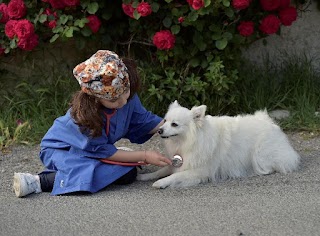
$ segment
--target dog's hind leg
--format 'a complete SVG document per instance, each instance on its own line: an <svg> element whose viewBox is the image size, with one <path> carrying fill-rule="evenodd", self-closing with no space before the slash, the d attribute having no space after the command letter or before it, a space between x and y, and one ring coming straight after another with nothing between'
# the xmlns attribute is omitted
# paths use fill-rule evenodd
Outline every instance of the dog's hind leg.
<svg viewBox="0 0 320 236"><path fill-rule="evenodd" d="M193 171L188 170L176 173L175 173L165 178L158 180L151 186L157 188L176 187L178 188L189 187L197 185L201 183L209 182L210 179L209 179L208 175L204 175L203 173L197 171Z"/></svg>
<svg viewBox="0 0 320 236"><path fill-rule="evenodd" d="M285 174L297 169L300 161L300 157L298 153L293 149L288 140L284 134L278 134L276 141L275 142L275 138L271 139L274 141L271 143L265 142L266 144L262 143L256 150L253 156L253 167L256 174L260 175L269 174L276 171Z"/></svg>
<svg viewBox="0 0 320 236"><path fill-rule="evenodd" d="M165 177L173 173L172 171L172 167L170 166L166 166L154 172L150 173L142 174L138 174L137 176L137 180L142 181L154 180L157 179Z"/></svg>

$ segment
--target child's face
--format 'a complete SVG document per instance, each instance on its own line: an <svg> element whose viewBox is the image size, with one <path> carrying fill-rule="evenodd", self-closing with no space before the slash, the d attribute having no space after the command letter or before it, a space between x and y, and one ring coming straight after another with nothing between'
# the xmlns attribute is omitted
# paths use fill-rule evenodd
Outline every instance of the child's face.
<svg viewBox="0 0 320 236"><path fill-rule="evenodd" d="M126 104L128 99L130 95L130 89L127 90L129 91L127 91L120 96L120 97L115 100L100 99L101 104L105 107L111 109L118 109L122 107Z"/></svg>

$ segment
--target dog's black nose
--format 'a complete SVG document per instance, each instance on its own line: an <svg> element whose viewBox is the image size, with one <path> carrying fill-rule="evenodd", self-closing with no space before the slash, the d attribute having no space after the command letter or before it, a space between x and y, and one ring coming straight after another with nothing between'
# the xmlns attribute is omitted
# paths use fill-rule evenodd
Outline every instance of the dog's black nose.
<svg viewBox="0 0 320 236"><path fill-rule="evenodd" d="M158 131L159 134L163 134L163 129L161 127Z"/></svg>

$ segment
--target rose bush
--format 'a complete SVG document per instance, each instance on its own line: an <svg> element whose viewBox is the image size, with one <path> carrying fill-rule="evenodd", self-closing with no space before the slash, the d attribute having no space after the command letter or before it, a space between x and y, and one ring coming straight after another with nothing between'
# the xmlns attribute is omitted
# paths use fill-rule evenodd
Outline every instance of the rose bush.
<svg viewBox="0 0 320 236"><path fill-rule="evenodd" d="M291 25L297 18L297 6L301 6L301 0L298 5L287 0L149 0L96 1L92 0L10 0L0 2L0 54L8 55L15 50L23 50L32 51L38 46L74 38L82 48L85 42L96 42L116 51L121 51L131 49L129 53L139 59L162 66L161 77L170 75L169 71L175 71L175 77L171 80L177 80L186 85L185 90L189 90L196 94L196 102L207 98L200 91L205 90L210 87L209 93L224 94L237 78L236 62L242 46L272 34L279 34L282 26L286 27ZM168 82L169 89L173 89ZM180 85L176 83L175 88Z"/></svg>
<svg viewBox="0 0 320 236"><path fill-rule="evenodd" d="M41 42L46 42L47 37L51 37L51 44L59 38L88 37L99 32L102 24L106 22L106 28L109 21L121 18L121 24L125 24L130 34L134 34L137 39L151 42L160 50L173 50L169 57L179 57L179 50L174 50L175 46L173 38L177 38L178 48L185 48L188 36L197 47L199 51L208 50L224 50L228 44L243 44L243 40L239 40L238 35L245 37L251 36L252 40L258 39L269 34L278 33L281 25L290 26L297 18L297 8L288 0L226 0L215 2L208 0L170 0L162 1L154 0L150 1L138 0L123 0L121 8L116 3L81 0L44 0L40 1L24 0L11 0L0 3L1 44L7 54L17 47L18 42L32 36L33 30ZM168 38L169 45L165 46L156 38L169 31ZM110 33L108 29L104 29L100 33ZM119 39L123 39L123 33L118 33ZM21 29L25 29L26 33L22 33ZM16 28L15 23L21 26ZM251 43L247 39L245 43ZM124 18L127 14L129 19ZM209 30L209 35L205 30ZM18 32L13 31L17 28Z"/></svg>

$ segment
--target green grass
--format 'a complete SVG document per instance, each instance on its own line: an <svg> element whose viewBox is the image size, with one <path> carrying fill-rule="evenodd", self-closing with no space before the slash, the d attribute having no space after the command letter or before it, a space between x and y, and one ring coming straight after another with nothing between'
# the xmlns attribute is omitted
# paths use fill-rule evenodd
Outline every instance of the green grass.
<svg viewBox="0 0 320 236"><path fill-rule="evenodd" d="M17 143L22 143L29 144L38 143L56 118L64 114L68 108L68 105L72 94L78 87L76 81L69 78L65 78L61 76L57 76L53 82L46 78L46 86L42 83L30 83L31 80L27 80L18 84L7 92L0 100L1 107L0 114L0 121L2 125L0 128L0 145L5 148L10 144Z"/></svg>
<svg viewBox="0 0 320 236"><path fill-rule="evenodd" d="M270 111L276 109L288 109L291 113L291 117L280 123L283 128L289 131L305 130L315 132L320 132L320 118L314 114L320 110L320 75L313 69L311 61L304 58L300 59L291 58L278 67L266 62L264 68L258 68L251 65L245 66L239 71L240 79L225 97L221 96L208 95L207 107L215 106L218 114L228 114L251 113L256 110L266 108ZM68 108L70 99L73 92L79 89L77 82L61 72L54 72L54 74L46 75L41 73L16 83L11 82L10 86L4 83L9 75L1 75L0 81L0 149L4 149L13 144L18 143L31 144L38 143L56 118L64 114ZM160 115L157 111L166 111L168 105L162 102L150 103L145 107ZM143 73L144 88L149 87L148 80L152 75L147 75ZM149 99L145 92L141 100L145 101Z"/></svg>
<svg viewBox="0 0 320 236"><path fill-rule="evenodd" d="M239 85L239 98L238 107L243 111L248 112L252 112L258 109L266 108L270 111L276 109L285 109L290 111L291 117L281 122L281 126L285 129L290 130L304 130L311 131L320 130L320 120L319 116L315 116L315 112L320 111L320 74L315 72L311 62L306 58L290 58L282 64L277 66L267 62L263 68L258 68L251 66L246 67L241 73L244 77Z"/></svg>

